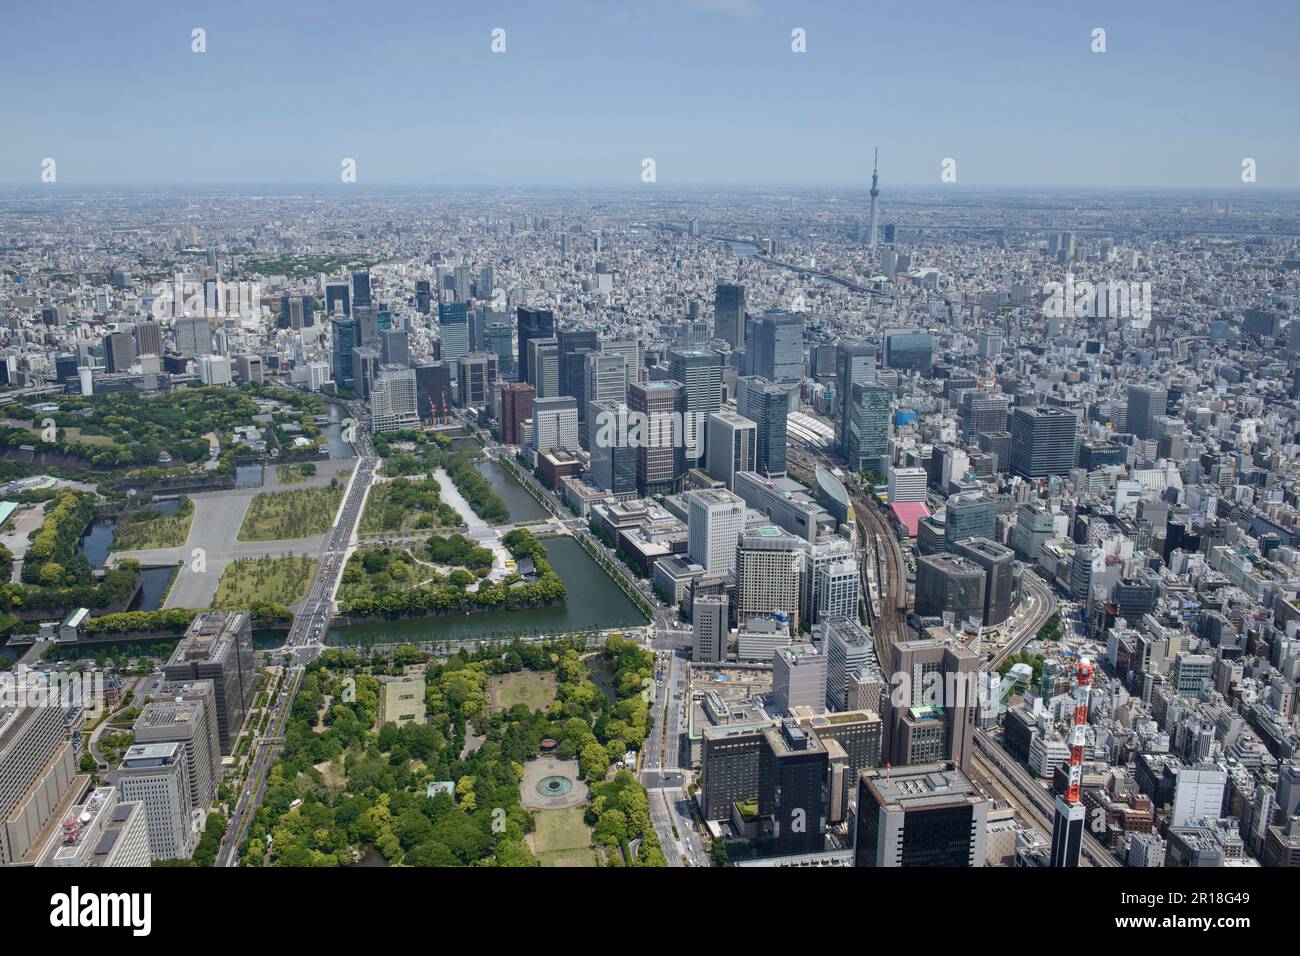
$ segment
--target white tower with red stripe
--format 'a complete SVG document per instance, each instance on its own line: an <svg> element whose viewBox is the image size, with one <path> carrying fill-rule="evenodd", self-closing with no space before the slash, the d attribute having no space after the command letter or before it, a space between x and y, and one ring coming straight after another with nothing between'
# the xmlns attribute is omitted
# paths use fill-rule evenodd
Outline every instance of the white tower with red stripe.
<svg viewBox="0 0 1300 956"><path fill-rule="evenodd" d="M1070 739L1069 773L1066 792L1056 798L1050 862L1051 867L1078 867L1082 843L1085 811L1081 801L1082 769L1090 691L1093 673L1092 663L1081 657L1076 668L1073 696L1075 705L1074 718Z"/></svg>

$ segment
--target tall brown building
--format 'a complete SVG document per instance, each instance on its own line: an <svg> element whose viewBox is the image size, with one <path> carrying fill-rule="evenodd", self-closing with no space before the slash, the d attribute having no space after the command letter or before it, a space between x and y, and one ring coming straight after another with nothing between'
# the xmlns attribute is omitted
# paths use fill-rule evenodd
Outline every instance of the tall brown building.
<svg viewBox="0 0 1300 956"><path fill-rule="evenodd" d="M533 387L525 383L508 383L502 386L500 422L501 426L501 440L507 445L518 445L520 441L520 427L522 423L532 417L533 403L536 394Z"/></svg>
<svg viewBox="0 0 1300 956"><path fill-rule="evenodd" d="M950 761L967 770L980 703L978 693L978 656L956 640L921 639L895 643L892 680L884 707L884 741L882 762L895 766Z"/></svg>

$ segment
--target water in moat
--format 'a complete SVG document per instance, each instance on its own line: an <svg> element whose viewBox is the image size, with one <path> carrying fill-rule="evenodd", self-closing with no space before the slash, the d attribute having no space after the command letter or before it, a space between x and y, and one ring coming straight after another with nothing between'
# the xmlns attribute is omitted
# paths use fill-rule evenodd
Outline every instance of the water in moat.
<svg viewBox="0 0 1300 956"><path fill-rule="evenodd" d="M494 460L484 460L476 463L476 468L488 479L494 490L505 502L510 512L511 522L517 523L531 521L547 517L548 512L501 463Z"/></svg>
<svg viewBox="0 0 1300 956"><path fill-rule="evenodd" d="M538 608L449 614L418 619L370 621L330 630L326 642L333 645L442 641L481 638L509 638L644 625L647 619L617 585L573 539L566 537L546 539L552 566L568 586L568 599L565 604Z"/></svg>

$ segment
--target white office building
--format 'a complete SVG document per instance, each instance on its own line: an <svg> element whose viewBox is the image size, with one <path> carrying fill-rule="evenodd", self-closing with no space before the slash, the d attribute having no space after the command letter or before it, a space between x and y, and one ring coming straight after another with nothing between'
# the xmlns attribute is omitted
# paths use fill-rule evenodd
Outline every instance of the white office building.
<svg viewBox="0 0 1300 956"><path fill-rule="evenodd" d="M204 385L226 385L231 384L233 379L231 362L228 357L213 354L200 356L198 360L200 379Z"/></svg>
<svg viewBox="0 0 1300 956"><path fill-rule="evenodd" d="M814 640L819 641L821 649L827 660L827 670L825 704L828 710L836 712L848 710L848 694L851 676L865 669L871 670L874 674L879 671L871 635L851 618L842 617L835 619L828 619L814 629Z"/></svg>
<svg viewBox="0 0 1300 956"><path fill-rule="evenodd" d="M575 398L568 396L536 398L533 405L533 423L532 450L538 454L553 448L562 448L575 453L579 450L577 402Z"/></svg>
<svg viewBox="0 0 1300 956"><path fill-rule="evenodd" d="M688 505L688 556L690 561L700 565L710 572L735 570L737 541L744 527L745 515L745 503L731 492L719 489L708 489L689 492L685 495Z"/></svg>
<svg viewBox="0 0 1300 956"><path fill-rule="evenodd" d="M196 826L185 767L186 758L184 745L177 742L132 745L125 753L118 774L118 784L124 801L143 803L148 826L150 853L154 860L188 858L197 844L199 830Z"/></svg>
<svg viewBox="0 0 1300 956"><path fill-rule="evenodd" d="M710 475L725 484L728 489L735 490L735 474L756 471L757 453L757 426L755 422L728 409L709 413L706 423L706 466Z"/></svg>
<svg viewBox="0 0 1300 956"><path fill-rule="evenodd" d="M1180 767L1177 773L1171 821L1171 826L1178 827L1185 826L1190 822L1204 818L1217 819L1222 815L1224 794L1227 783L1227 772L1221 766L1206 764Z"/></svg>
<svg viewBox="0 0 1300 956"><path fill-rule="evenodd" d="M902 467L890 466L888 470L888 503L926 502L927 472L923 467Z"/></svg>
<svg viewBox="0 0 1300 956"><path fill-rule="evenodd" d="M371 388L371 408L372 428L377 433L395 431L419 426L417 381L415 369L390 364L380 366L379 372Z"/></svg>

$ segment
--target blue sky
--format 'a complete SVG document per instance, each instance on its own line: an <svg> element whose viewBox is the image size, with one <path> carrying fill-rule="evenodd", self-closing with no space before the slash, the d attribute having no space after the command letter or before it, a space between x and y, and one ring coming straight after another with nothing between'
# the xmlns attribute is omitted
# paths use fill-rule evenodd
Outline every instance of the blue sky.
<svg viewBox="0 0 1300 956"><path fill-rule="evenodd" d="M870 175L871 147L880 145L884 184L938 184L942 159L956 158L958 184L1239 188L1242 157L1257 160L1258 187L1300 187L1300 71L1295 68L1300 2L1264 0L1245 6L1196 0L1123 2L836 0L564 0L454 3L317 0L72 2L10 5L0 37L0 83L6 107L0 125L0 182L37 184L43 157L57 159L59 184L338 183L341 159L355 157L360 184L639 184L642 158L655 158L658 184L859 184ZM207 53L190 52L194 27L206 29ZM806 30L807 53L791 52L791 29ZM1093 28L1105 28L1107 53L1090 51ZM491 53L491 30L506 30L506 53Z"/></svg>

